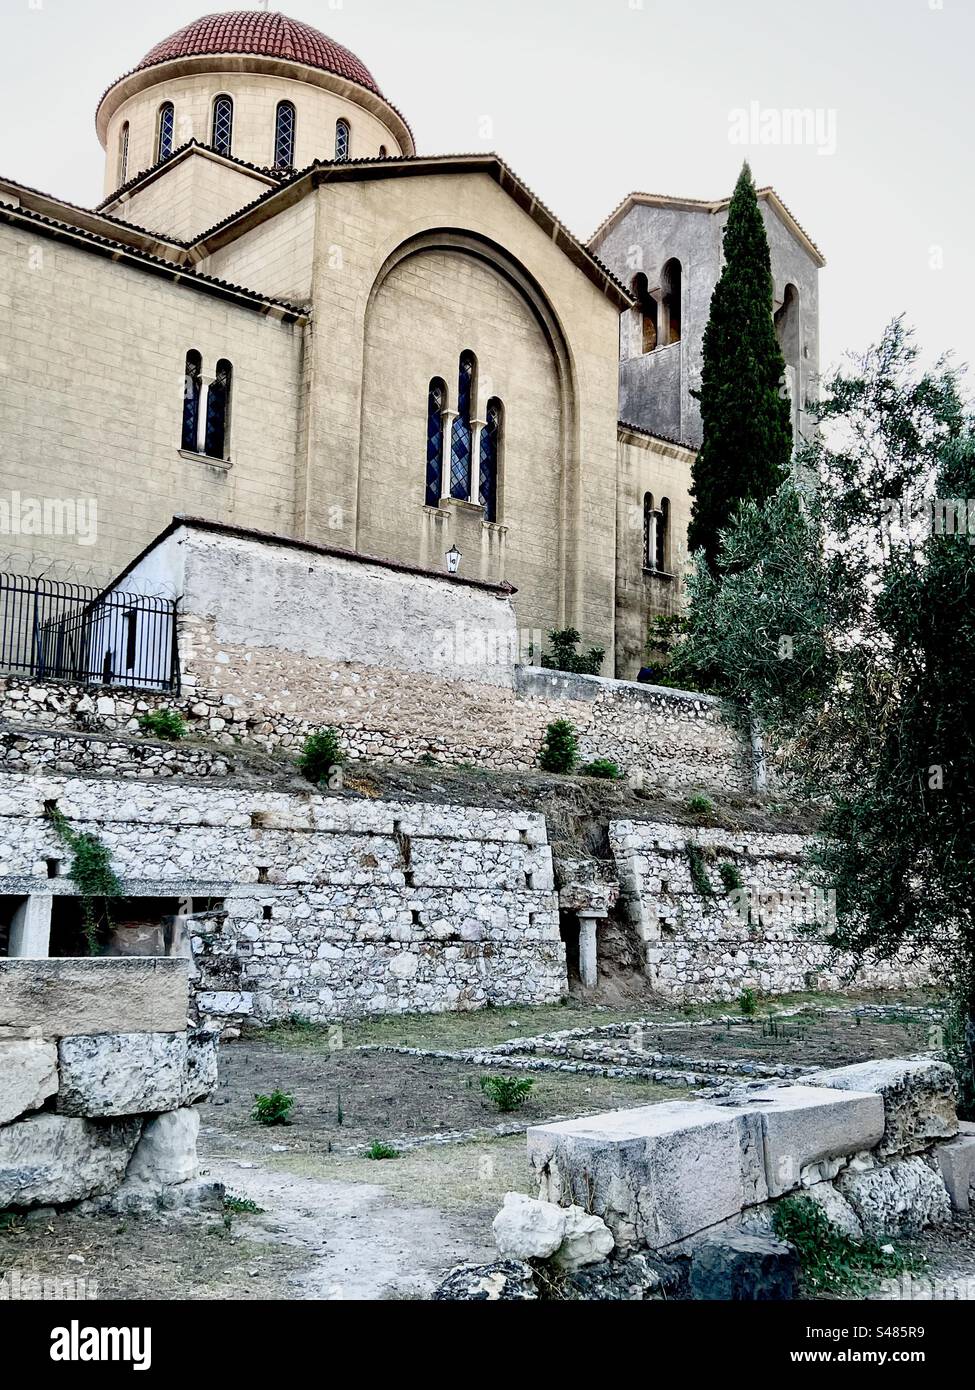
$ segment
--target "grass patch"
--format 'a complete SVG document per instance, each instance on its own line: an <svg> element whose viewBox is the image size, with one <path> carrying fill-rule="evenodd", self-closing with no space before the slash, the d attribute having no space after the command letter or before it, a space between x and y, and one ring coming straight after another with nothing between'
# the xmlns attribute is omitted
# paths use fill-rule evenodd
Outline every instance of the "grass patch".
<svg viewBox="0 0 975 1390"><path fill-rule="evenodd" d="M372 1142L366 1152L367 1159L378 1161L396 1159L401 1157L400 1151L393 1146L378 1140Z"/></svg>

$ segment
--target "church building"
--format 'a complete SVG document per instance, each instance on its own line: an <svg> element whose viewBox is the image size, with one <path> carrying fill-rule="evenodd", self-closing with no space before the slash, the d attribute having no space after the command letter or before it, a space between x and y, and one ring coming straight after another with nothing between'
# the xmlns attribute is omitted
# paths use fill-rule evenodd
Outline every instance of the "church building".
<svg viewBox="0 0 975 1390"><path fill-rule="evenodd" d="M701 432L694 394L710 298L721 269L721 236L728 204L631 192L586 243L575 237L497 155L418 153L410 125L358 57L308 24L263 10L209 14L158 43L100 97L94 123L106 157L102 201L88 209L0 177L0 292L5 332L0 377L0 478L6 496L96 502L97 535L41 534L11 524L0 538L0 570L105 586L179 513L441 571L452 552L464 577L512 586L519 627L530 634L571 627L606 653L602 674L632 679L644 661L648 618L678 608L689 510L690 471ZM818 250L771 188L759 195L771 249L777 323L798 436L818 383Z"/></svg>

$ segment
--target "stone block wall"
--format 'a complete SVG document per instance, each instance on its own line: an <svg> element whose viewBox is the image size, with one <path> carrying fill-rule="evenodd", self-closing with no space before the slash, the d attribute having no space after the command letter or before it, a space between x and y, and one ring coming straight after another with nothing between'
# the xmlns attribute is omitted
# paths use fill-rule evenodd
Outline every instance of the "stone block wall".
<svg viewBox="0 0 975 1390"><path fill-rule="evenodd" d="M200 1120L196 1105L214 1092L217 1080L216 1033L187 1027L188 991L186 962L99 959L0 961L0 1210L84 1203L88 1210L149 1211L184 1203L220 1202L221 1189L198 1180L196 1143Z"/></svg>
<svg viewBox="0 0 975 1390"><path fill-rule="evenodd" d="M975 1137L958 1133L955 1077L946 1062L921 1058L886 1060L820 1072L795 1085L746 1085L689 1101L673 1101L536 1127L528 1132L528 1154L540 1199L567 1208L577 1204L606 1221L619 1254L648 1249L668 1255L694 1252L701 1240L737 1229L763 1235L771 1232L776 1201L785 1197L804 1197L818 1204L827 1218L850 1236L880 1240L917 1234L923 1227L949 1223L952 1210L968 1211L975 1168Z"/></svg>
<svg viewBox="0 0 975 1390"><path fill-rule="evenodd" d="M803 835L688 827L649 822L619 821L610 824L610 842L620 876L622 901L644 949L647 973L658 992L682 1001L736 999L746 987L768 994L846 988L855 972L852 959L834 951L826 939L834 918L831 897L812 886L804 857L810 841ZM855 983L862 988L915 987L929 980L926 962L900 958L887 962L868 961L855 973ZM727 887L720 874L723 863L736 870L742 887ZM692 856L699 864L698 882L692 871Z"/></svg>
<svg viewBox="0 0 975 1390"><path fill-rule="evenodd" d="M372 1013L476 1008L484 1005L553 1002L566 990L565 959L544 818L531 814L249 791L217 787L10 776L0 789L0 895L58 893L62 884L47 877L47 860L64 854L43 804L54 801L76 830L95 833L107 847L126 896L223 902L218 914L190 922L197 967L196 991L203 1013L270 1020L295 1014L321 1021Z"/></svg>

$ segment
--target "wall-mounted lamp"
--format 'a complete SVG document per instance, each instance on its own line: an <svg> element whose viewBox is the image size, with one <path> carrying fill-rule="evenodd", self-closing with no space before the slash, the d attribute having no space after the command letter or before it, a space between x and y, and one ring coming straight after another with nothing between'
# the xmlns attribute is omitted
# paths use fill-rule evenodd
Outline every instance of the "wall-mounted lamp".
<svg viewBox="0 0 975 1390"><path fill-rule="evenodd" d="M462 556L455 543L445 554L447 572L452 575L457 573Z"/></svg>

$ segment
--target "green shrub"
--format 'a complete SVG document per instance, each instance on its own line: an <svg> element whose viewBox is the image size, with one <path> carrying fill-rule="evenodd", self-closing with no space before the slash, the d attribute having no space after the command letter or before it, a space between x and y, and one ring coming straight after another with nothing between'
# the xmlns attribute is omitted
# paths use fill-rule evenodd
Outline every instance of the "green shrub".
<svg viewBox="0 0 975 1390"><path fill-rule="evenodd" d="M316 784L327 782L334 768L341 767L345 760L345 756L337 731L331 726L307 736L301 751L298 764L301 772L308 780Z"/></svg>
<svg viewBox="0 0 975 1390"><path fill-rule="evenodd" d="M269 1126L291 1124L290 1115L295 1103L293 1096L276 1088L270 1095L255 1095L255 1104L250 1116L260 1123Z"/></svg>
<svg viewBox="0 0 975 1390"><path fill-rule="evenodd" d="M381 1141L373 1141L366 1153L366 1157L373 1160L384 1160L395 1159L400 1156L400 1152L394 1147Z"/></svg>
<svg viewBox="0 0 975 1390"><path fill-rule="evenodd" d="M725 861L718 864L718 872L725 890L729 893L743 888L744 882L738 868L732 863Z"/></svg>
<svg viewBox="0 0 975 1390"><path fill-rule="evenodd" d="M595 759L579 768L580 775L615 780L622 778L623 773L619 766L614 760L600 757Z"/></svg>
<svg viewBox="0 0 975 1390"><path fill-rule="evenodd" d="M576 734L573 725L568 720L560 719L548 724L539 757L539 765L543 770L554 773L570 773L576 765L578 755L578 746Z"/></svg>
<svg viewBox="0 0 975 1390"><path fill-rule="evenodd" d="M188 727L183 717L178 711L171 709L159 709L139 715L138 723L143 732L159 738L174 741L184 738L188 732Z"/></svg>
<svg viewBox="0 0 975 1390"><path fill-rule="evenodd" d="M857 1239L850 1237L829 1221L821 1206L808 1197L791 1197L779 1201L773 1208L773 1225L776 1236L794 1246L799 1256L803 1289L806 1294L822 1293L855 1297L870 1291L883 1276L889 1277L917 1267L917 1262L887 1244L883 1246L869 1238Z"/></svg>
<svg viewBox="0 0 975 1390"><path fill-rule="evenodd" d="M757 1011L758 1003L758 996L757 991L751 988L744 988L741 993L738 1000L740 1011L744 1017L753 1017Z"/></svg>
<svg viewBox="0 0 975 1390"><path fill-rule="evenodd" d="M711 815L714 811L714 803L706 796L702 794L695 794L688 798L686 804L687 809L694 814L699 815Z"/></svg>
<svg viewBox="0 0 975 1390"><path fill-rule="evenodd" d="M260 1214L265 1210L251 1199L228 1192L224 1196L223 1203L225 1211L235 1214Z"/></svg>
<svg viewBox="0 0 975 1390"><path fill-rule="evenodd" d="M497 1076L481 1076L479 1082L481 1089L495 1104L501 1113L509 1113L520 1108L528 1099L534 1083L533 1079Z"/></svg>
<svg viewBox="0 0 975 1390"><path fill-rule="evenodd" d="M579 674L598 675L606 649L593 647L584 655L577 653L575 649L580 640L580 633L572 627L563 630L553 631L548 634L552 648L551 652L541 654L541 663L543 667Z"/></svg>
<svg viewBox="0 0 975 1390"><path fill-rule="evenodd" d="M685 850L688 856L690 877L695 893L704 898L714 898L714 893L706 867L704 852L700 846L689 841L685 845Z"/></svg>

